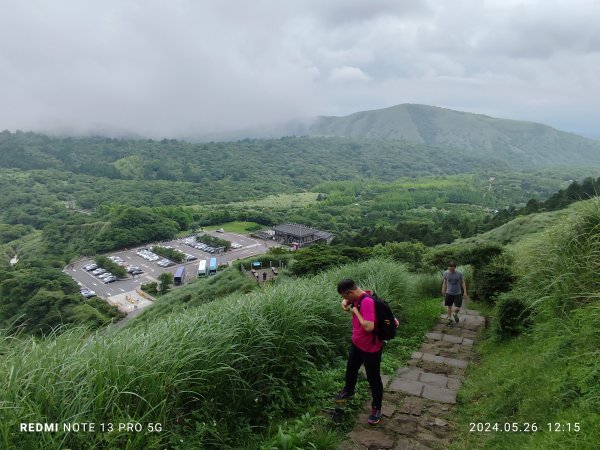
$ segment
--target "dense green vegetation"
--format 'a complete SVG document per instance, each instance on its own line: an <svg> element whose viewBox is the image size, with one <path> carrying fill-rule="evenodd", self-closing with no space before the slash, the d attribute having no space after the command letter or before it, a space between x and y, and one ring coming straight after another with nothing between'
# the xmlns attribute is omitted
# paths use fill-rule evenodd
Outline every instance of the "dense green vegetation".
<svg viewBox="0 0 600 450"><path fill-rule="evenodd" d="M395 242L422 243L429 246L466 238L496 226L518 214L513 205L527 205L531 210L558 190L570 188L568 180L591 174L589 168L541 170L531 173L510 171L509 164L485 157L477 159L457 151L398 141L381 141L338 138L288 138L263 141L193 144L178 141L126 140L99 138L53 138L37 134L2 132L0 138L0 254L5 255L0 267L0 279L12 308L4 308L0 323L7 323L22 315L34 331L48 330L48 325L35 326L35 322L55 324L56 320L44 321L34 308L13 310L14 305L23 305L60 275L60 269L83 255L98 255L111 250L154 242L194 232L203 227L237 221L266 226L284 222L299 222L333 232L340 246L368 248ZM29 278L32 267L42 267L21 299L8 285L11 278ZM67 279L51 286L55 296L76 294L77 287ZM53 315L68 323L75 319L64 303ZM337 263L343 263L356 256L339 249ZM16 254L20 260L13 268L5 263ZM276 201L275 193L287 195L285 202Z"/></svg>
<svg viewBox="0 0 600 450"><path fill-rule="evenodd" d="M71 278L59 270L47 266L42 263L20 261L18 270L0 267L0 328L9 329L14 332L37 333L49 333L65 324L84 324L93 327L104 326L125 316L114 307L102 300L92 299L88 300L79 294L79 288Z"/></svg>
<svg viewBox="0 0 600 450"><path fill-rule="evenodd" d="M539 432L531 433L457 433L458 441L452 448L592 449L600 442L599 387L600 360L598 356L600 316L597 303L600 290L599 268L600 201L593 200L576 205L566 219L542 232L522 240L509 249L515 260L511 267L516 279L511 291L498 296L494 319L488 338L480 348L481 365L472 371L460 395L460 428L467 431L469 422L478 421L505 423L536 423Z"/></svg>
<svg viewBox="0 0 600 450"><path fill-rule="evenodd" d="M5 329L0 345L0 380L8 393L0 406L0 447L124 447L271 447L333 448L339 437L316 412L338 385L348 326L333 287L341 276L352 276L394 302L403 315L402 337L389 346L384 370L389 373L411 352L437 312L438 301L424 301L439 292L439 271L451 256L467 267L471 296L496 308L488 341L480 348L482 363L461 393L460 419L464 425L474 420L581 423L582 433L463 435L457 448L542 448L576 446L589 449L598 439L598 308L598 202L570 205L597 193L600 179L596 179L597 151L587 143L543 128L477 116L471 123L481 131L478 145L468 136L448 148L448 116L423 117L424 109L408 109L418 141L318 137L198 144L176 141L128 140L99 138L55 138L29 133L0 132L0 328ZM123 316L101 300L84 300L77 285L62 269L79 257L183 235L226 222L252 223L252 228L286 222L302 223L336 233L334 244L289 252L280 249L253 260L276 261L284 267L274 286L262 288L239 270L243 260L216 275L172 291L173 277L166 273L145 287L160 298L122 331L90 336L90 328L100 328ZM134 421L163 423L164 433L69 435L14 433L13 425L26 421ZM513 135L513 151L507 151L508 141L491 132L491 125ZM85 328L66 332L65 324L85 324ZM586 168L557 167L580 161ZM24 332L39 336L22 340ZM539 231L560 224L541 235Z"/></svg>
<svg viewBox="0 0 600 450"><path fill-rule="evenodd" d="M119 277L123 278L127 276L127 272L123 267L119 265L115 262L104 256L98 256L94 259L99 268L100 267L105 269L115 275Z"/></svg>
<svg viewBox="0 0 600 450"><path fill-rule="evenodd" d="M0 367L0 381L6 390L0 409L0 441L5 448L100 447L156 448L162 447L195 448L257 448L263 440L279 439L278 424L282 425L281 432L303 441L299 445L303 448L337 433L318 412L342 382L342 363L349 337L349 316L341 310L335 286L341 277L350 276L384 296L400 311L412 311L401 316L405 327L397 341L390 345L389 354L397 363L406 358L439 313L439 301L417 302L417 288L423 281L418 277L409 275L401 265L374 259L366 263L350 265L303 280L285 282L248 294L237 293L207 307L191 307L163 318L147 320L143 325L89 337L79 329L40 341L2 342L3 361ZM146 431L139 433L18 433L17 428L24 418L32 422L69 422L74 420L99 423L140 422ZM162 433L148 432L148 423L161 423ZM293 431L303 426L313 427L311 433ZM388 361L386 371L395 370L392 362ZM327 448L334 448L335 440L331 440ZM331 377L332 370L338 370L336 378Z"/></svg>
<svg viewBox="0 0 600 450"><path fill-rule="evenodd" d="M572 134L560 131L538 123L499 119L484 115L467 113L438 107L414 104L404 104L379 110L359 112L345 117L322 117L306 131L308 135L342 136L381 139L402 139L410 142L423 143L429 146L441 146L459 149L467 155L483 155L500 157L514 168L536 168L557 165L590 164L597 165L600 160L600 144L596 141Z"/></svg>
<svg viewBox="0 0 600 450"><path fill-rule="evenodd" d="M175 249L163 247L164 246L152 246L151 248L152 252L156 253L156 254L172 260L172 261L183 262L186 256L181 252Z"/></svg>
<svg viewBox="0 0 600 450"><path fill-rule="evenodd" d="M223 247L227 252L231 247L231 242L224 239L222 239L206 234L201 234L196 236L196 241L206 244L214 248L218 248Z"/></svg>
<svg viewBox="0 0 600 450"><path fill-rule="evenodd" d="M581 165L592 164L597 166L600 161L600 144L596 141L554 129L543 124L501 119L426 105L412 104L402 104L387 108L360 112L343 117L319 117L311 122L300 122L264 129L244 130L240 132L225 133L207 136L206 140L214 139L233 141L251 136L261 138L287 136L324 136L391 141L397 140L434 147L457 149L456 155L469 164L469 159L464 160L464 156L491 156L508 164L514 169L526 168L530 169L560 165Z"/></svg>

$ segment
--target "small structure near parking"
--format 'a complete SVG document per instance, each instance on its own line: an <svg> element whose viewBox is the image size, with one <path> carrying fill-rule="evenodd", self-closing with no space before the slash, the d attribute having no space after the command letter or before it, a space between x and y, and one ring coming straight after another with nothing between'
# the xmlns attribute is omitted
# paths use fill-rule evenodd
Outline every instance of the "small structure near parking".
<svg viewBox="0 0 600 450"><path fill-rule="evenodd" d="M334 234L316 229L302 224L291 223L289 224L277 225L271 228L274 232L274 239L279 242L293 245L297 248L308 246L320 242L330 244L334 238Z"/></svg>
<svg viewBox="0 0 600 450"><path fill-rule="evenodd" d="M151 297L147 294L136 291L129 292L112 296L106 299L109 304L116 306L121 311L125 313L129 313L135 310L144 308L149 306L153 303Z"/></svg>

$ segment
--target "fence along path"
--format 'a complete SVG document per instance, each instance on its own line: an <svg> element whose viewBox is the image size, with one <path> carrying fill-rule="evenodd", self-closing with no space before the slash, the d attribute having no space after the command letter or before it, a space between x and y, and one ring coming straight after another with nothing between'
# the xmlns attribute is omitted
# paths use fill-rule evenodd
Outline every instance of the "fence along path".
<svg viewBox="0 0 600 450"><path fill-rule="evenodd" d="M457 392L462 385L466 369L471 358L472 348L479 332L485 326L485 317L475 310L462 309L459 315L460 323L447 326L448 320L445 314L441 315L434 329L426 334L426 338L419 351L413 353L407 367L401 368L392 376L382 376L385 389L382 411L383 417L379 425L372 427L367 424L370 399L364 407L364 413L359 416L355 427L348 435L348 439L340 446L340 450L370 449L419 450L446 448L450 442L451 424L449 420L456 403Z"/></svg>

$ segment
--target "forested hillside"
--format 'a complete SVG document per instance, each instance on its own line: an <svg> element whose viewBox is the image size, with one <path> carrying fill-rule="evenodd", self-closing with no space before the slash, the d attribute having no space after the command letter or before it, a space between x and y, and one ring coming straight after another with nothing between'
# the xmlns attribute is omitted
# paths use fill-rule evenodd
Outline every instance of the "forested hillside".
<svg viewBox="0 0 600 450"><path fill-rule="evenodd" d="M419 104L403 104L387 108L360 112L341 117L322 116L306 120L211 136L215 140L235 140L249 137L270 138L285 136L321 136L398 141L414 144L423 144L429 147L454 149L457 158L473 157L498 159L514 168L525 168L529 169L561 165L572 165L591 164L597 166L600 161L600 142L570 133L564 132L539 123L510 120Z"/></svg>
<svg viewBox="0 0 600 450"><path fill-rule="evenodd" d="M406 104L378 110L361 112L344 117L321 117L308 130L308 135L319 136L340 136L383 139L399 139L431 146L441 146L459 149L466 153L481 156L495 156L507 162L516 161L524 167L531 168L562 164L598 164L600 160L600 143L583 137L557 130L542 124L512 120L501 119L426 105Z"/></svg>
<svg viewBox="0 0 600 450"><path fill-rule="evenodd" d="M1 132L0 145L0 252L3 256L0 265L0 323L39 333L65 323L91 323L99 327L112 319L91 301L82 309L76 285L59 270L82 255L93 255L193 232L200 227L239 220L267 226L285 222L299 222L335 233L337 246L362 249L394 242L416 242L428 246L451 242L493 228L519 214L514 205L528 205L527 213L539 210L542 201L560 189L577 185L571 181L594 174L593 168L559 167L530 172L510 169L510 163L487 157L472 157L451 149L394 141L335 138L285 138L276 140L199 144L170 140L123 140L98 137L58 138L36 134ZM357 251L340 249L335 261L345 261ZM285 194L292 200L283 207L271 200ZM568 191L571 199L585 198L586 192ZM7 263L17 254L18 263L12 267ZM303 201L293 201L295 194Z"/></svg>

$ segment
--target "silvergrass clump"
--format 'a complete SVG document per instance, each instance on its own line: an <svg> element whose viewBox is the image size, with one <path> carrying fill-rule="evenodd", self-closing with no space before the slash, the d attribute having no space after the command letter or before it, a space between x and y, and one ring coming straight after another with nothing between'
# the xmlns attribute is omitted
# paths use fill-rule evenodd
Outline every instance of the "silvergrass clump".
<svg viewBox="0 0 600 450"><path fill-rule="evenodd" d="M536 240L529 243L527 250L521 254L520 266L528 268L522 275L522 280L517 283L515 290L520 293L522 298L529 298L534 306L549 317L557 315L566 316L573 307L594 301L600 291L600 201L596 199L582 203L574 214L557 226L550 228Z"/></svg>
<svg viewBox="0 0 600 450"><path fill-rule="evenodd" d="M405 298L407 282L403 268L390 262L374 260L335 269L312 278L288 282L245 295L235 294L217 302L171 314L162 321L154 321L143 327L125 329L118 333L88 336L87 330L75 329L54 337L32 339L2 348L5 353L0 369L0 382L5 389L0 407L0 443L6 448L70 447L75 448L111 447L148 448L163 446L171 437L172 430L187 423L191 417L206 434L206 440L234 442L236 435L248 427L264 428L269 421L293 411L305 387L305 376L310 370L326 367L344 353L348 337L349 317L341 313L339 297L335 291L336 282L343 277L353 277L364 288L375 287L381 295L398 304ZM78 422L105 423L141 423L145 431L134 434L116 430L111 433L18 433L20 422L60 423ZM149 424L161 423L162 433L148 432Z"/></svg>

